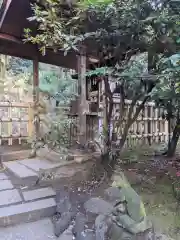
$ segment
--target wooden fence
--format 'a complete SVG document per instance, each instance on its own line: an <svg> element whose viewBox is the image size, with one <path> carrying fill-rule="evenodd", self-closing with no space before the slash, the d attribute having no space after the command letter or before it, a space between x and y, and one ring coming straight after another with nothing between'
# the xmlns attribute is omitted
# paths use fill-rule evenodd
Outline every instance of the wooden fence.
<svg viewBox="0 0 180 240"><path fill-rule="evenodd" d="M126 146L129 147L133 146L137 144L150 144L154 143L167 142L168 138L168 122L164 119L162 118L163 110L163 109L155 107L155 103L153 102L149 102L147 103L146 103L143 109L140 113L137 119L132 125L129 130L129 132L126 143ZM113 122L116 122L119 117L119 105L120 101L119 98L114 98L114 103L112 123L113 126ZM125 112L125 117L123 120L122 126L124 126L127 119L127 113L131 104L131 100L126 100L125 108L126 114ZM102 132L102 114L101 117L99 121L99 132ZM137 107L137 104L132 111L135 112ZM118 139L121 139L121 136L118 136ZM138 106L140 103L139 101ZM111 128L112 130L112 125Z"/></svg>
<svg viewBox="0 0 180 240"><path fill-rule="evenodd" d="M25 140L27 140L27 138L31 137L33 129L32 109L32 105L28 103L4 102L0 102L0 145L9 144L7 145L20 144Z"/></svg>
<svg viewBox="0 0 180 240"><path fill-rule="evenodd" d="M32 136L33 130L32 108L32 104L27 103L5 102L0 102L0 145L7 144L12 146L15 142L21 144L23 141ZM138 143L157 143L167 141L168 137L168 123L162 117L162 109L155 108L155 104L152 102L146 104L143 110L139 115L138 119L134 122L129 131L129 134L127 139L126 146L132 146ZM95 116L87 115L87 124L86 139L90 140L97 139L98 136L102 135L102 116ZM78 140L78 117L74 116L69 116L73 121L69 129L69 144L73 145L74 142ZM113 113L113 121L117 120L119 112L119 100L115 98ZM126 101L126 109L128 109L130 105L130 101ZM125 123L126 119L123 119L124 123ZM121 136L118 137L121 138Z"/></svg>
<svg viewBox="0 0 180 240"><path fill-rule="evenodd" d="M152 102L147 103L135 122L134 122L129 130L129 134L126 142L126 146L129 147L133 146L137 144L141 144L146 143L144 144L158 143L167 141L168 137L168 123L162 117L163 110L155 107L155 104ZM89 140L97 139L102 140L103 116L103 111L100 115L87 115L86 122L87 122L86 129L86 139ZM69 145L73 145L77 140L78 142L79 124L78 117L74 115L69 115L69 118L73 121L70 125L68 133L69 137ZM116 97L114 100L114 105L112 123L116 121L119 115L119 108L120 98ZM126 100L126 110L130 108L131 101ZM126 118L122 120L125 125ZM63 114L67 114L66 110ZM122 136L118 136L119 140ZM136 107L134 107L135 112Z"/></svg>

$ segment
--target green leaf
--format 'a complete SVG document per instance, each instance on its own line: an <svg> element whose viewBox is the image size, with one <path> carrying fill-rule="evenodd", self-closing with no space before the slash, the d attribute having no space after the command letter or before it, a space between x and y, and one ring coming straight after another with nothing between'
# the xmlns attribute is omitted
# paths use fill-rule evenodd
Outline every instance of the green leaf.
<svg viewBox="0 0 180 240"><path fill-rule="evenodd" d="M108 68L106 67L100 67L102 68L97 68L94 70L92 70L86 73L86 76L90 76L89 77L93 75L98 75L98 76L102 75L106 75L108 72Z"/></svg>
<svg viewBox="0 0 180 240"><path fill-rule="evenodd" d="M176 41L176 43L180 44L180 36Z"/></svg>

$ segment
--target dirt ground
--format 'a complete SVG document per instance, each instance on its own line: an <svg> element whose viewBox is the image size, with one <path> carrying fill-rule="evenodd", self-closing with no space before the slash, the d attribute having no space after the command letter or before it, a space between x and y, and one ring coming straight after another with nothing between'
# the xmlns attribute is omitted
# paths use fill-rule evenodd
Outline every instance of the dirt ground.
<svg viewBox="0 0 180 240"><path fill-rule="evenodd" d="M133 157L137 154L136 160L124 162L120 161L115 171L123 171L126 176L134 189L140 194L144 202L147 214L152 220L155 228L157 232L163 233L168 236L174 239L179 240L180 238L180 194L179 197L179 201L173 190L173 183L176 179L176 182L180 183L180 178L178 179L175 174L180 170L180 156L178 155L172 159L168 159L163 156L154 156L151 150L149 154L145 153L131 153ZM100 182L92 178L88 181L82 182L71 188L71 195L73 200L77 203L83 203L88 199L93 196L103 196L104 190L112 184L112 180L108 180L102 171L98 174L101 175Z"/></svg>
<svg viewBox="0 0 180 240"><path fill-rule="evenodd" d="M137 154L137 149L134 153L130 153L134 156L138 155L134 162L129 162L125 164L120 163L119 167L124 173L134 188L141 196L145 205L146 211L148 216L150 216L154 224L155 229L159 232L163 233L168 236L174 239L179 240L180 238L180 177L178 177L180 169L180 156L178 152L174 158L169 159L161 154L158 156L154 155L154 152L151 148L148 154L148 149Z"/></svg>

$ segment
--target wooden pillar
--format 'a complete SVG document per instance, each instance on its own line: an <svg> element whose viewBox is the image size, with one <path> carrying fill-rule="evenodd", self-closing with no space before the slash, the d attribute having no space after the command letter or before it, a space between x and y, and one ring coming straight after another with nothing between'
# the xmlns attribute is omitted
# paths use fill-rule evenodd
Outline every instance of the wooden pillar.
<svg viewBox="0 0 180 240"><path fill-rule="evenodd" d="M39 99L39 63L37 59L36 59L34 60L33 61L33 96L34 112L34 126L35 130L36 140L38 140L39 134L39 130L40 124L38 111Z"/></svg>
<svg viewBox="0 0 180 240"><path fill-rule="evenodd" d="M150 105L149 104L147 108L148 113L147 111L148 121L147 123L149 125L147 126L148 132L147 131L148 135L148 144L151 145L152 143L152 138L153 138L151 134L152 134L152 106Z"/></svg>
<svg viewBox="0 0 180 240"><path fill-rule="evenodd" d="M86 118L86 104L87 106L86 97L86 58L85 51L81 49L80 53L78 56L78 85L79 103L78 115L79 117L79 140L80 144L84 145L86 142L86 123L87 125Z"/></svg>

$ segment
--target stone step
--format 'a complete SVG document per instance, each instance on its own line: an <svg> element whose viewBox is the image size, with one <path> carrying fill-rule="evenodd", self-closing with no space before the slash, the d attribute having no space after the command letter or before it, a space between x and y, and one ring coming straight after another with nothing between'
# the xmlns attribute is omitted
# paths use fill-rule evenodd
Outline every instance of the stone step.
<svg viewBox="0 0 180 240"><path fill-rule="evenodd" d="M22 199L17 189L12 189L10 190L0 191L0 207L8 205L13 204L21 203L22 201ZM1 208L0 210L1 212Z"/></svg>
<svg viewBox="0 0 180 240"><path fill-rule="evenodd" d="M56 203L54 198L48 198L50 199L45 199L32 202L24 203L16 205L0 208L0 227L6 227L6 226L18 224L24 222L29 222L38 220L44 217L49 217L53 215L55 213L56 209Z"/></svg>
<svg viewBox="0 0 180 240"><path fill-rule="evenodd" d="M1 178L0 183L0 191L4 190L13 189L14 188L10 180L2 180Z"/></svg>
<svg viewBox="0 0 180 240"><path fill-rule="evenodd" d="M19 178L24 185L29 186L35 185L38 179L39 179L38 174L27 167L21 164L17 161L10 161L8 162L3 162L3 164L4 168L16 177Z"/></svg>
<svg viewBox="0 0 180 240"><path fill-rule="evenodd" d="M28 201L35 200L48 197L52 197L56 195L56 192L50 187L44 187L46 188L34 189L36 190L23 191L22 194L25 201Z"/></svg>
<svg viewBox="0 0 180 240"><path fill-rule="evenodd" d="M27 149L28 150L23 150L15 151L5 152L1 154L1 161L4 162L10 161L23 159L28 158L31 152L31 150Z"/></svg>
<svg viewBox="0 0 180 240"><path fill-rule="evenodd" d="M53 163L45 159L33 158L31 159L25 159L18 161L17 162L21 164L35 172L39 172L40 170L44 170L53 169L60 166L61 165L57 163Z"/></svg>
<svg viewBox="0 0 180 240"><path fill-rule="evenodd" d="M0 173L0 180L7 180L8 178L8 177L5 173L1 172Z"/></svg>

